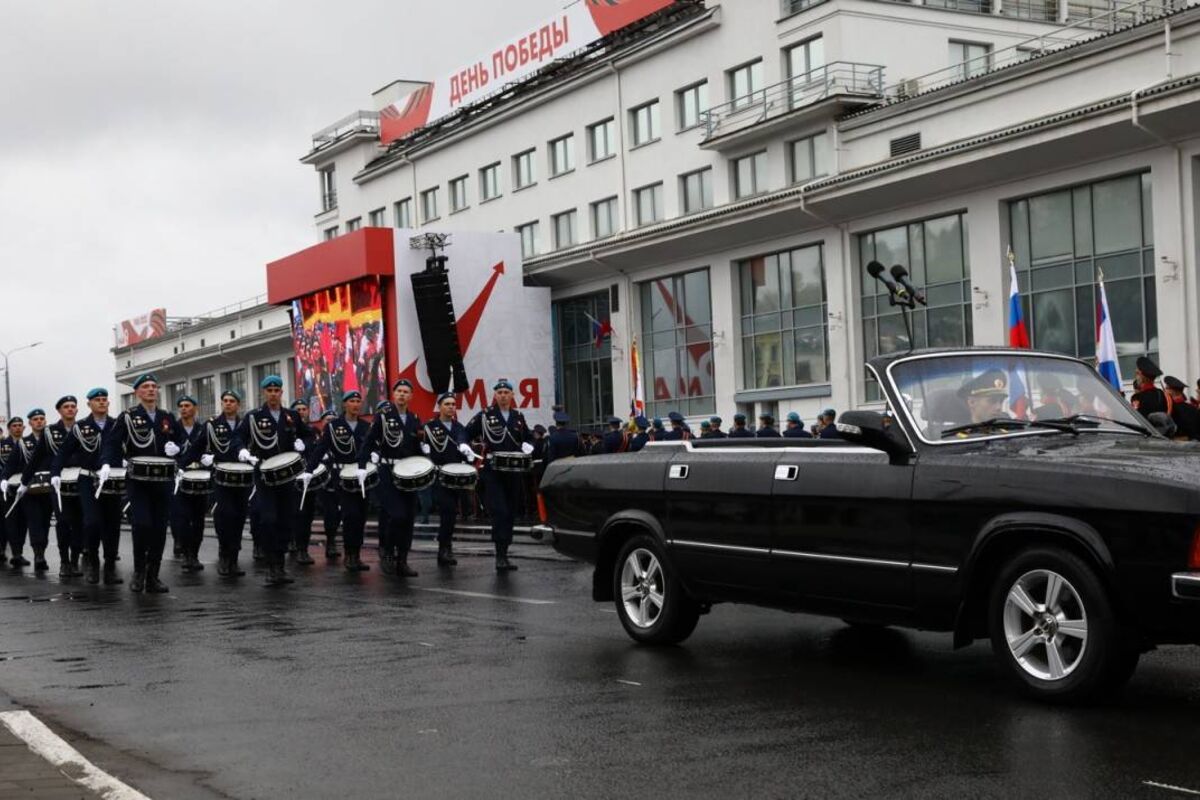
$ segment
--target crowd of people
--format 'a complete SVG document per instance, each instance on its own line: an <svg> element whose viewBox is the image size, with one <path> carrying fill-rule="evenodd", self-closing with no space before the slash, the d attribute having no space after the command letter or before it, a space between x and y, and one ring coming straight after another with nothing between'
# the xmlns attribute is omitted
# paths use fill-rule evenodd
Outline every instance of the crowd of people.
<svg viewBox="0 0 1200 800"><path fill-rule="evenodd" d="M1134 381L1134 393L1130 398L1131 405L1150 421L1164 436L1181 441L1200 441L1200 379L1196 383L1196 396L1188 397L1186 384L1175 376L1165 374L1153 360L1147 357L1139 357L1136 362ZM1158 378L1162 378L1162 388L1157 385Z"/></svg>

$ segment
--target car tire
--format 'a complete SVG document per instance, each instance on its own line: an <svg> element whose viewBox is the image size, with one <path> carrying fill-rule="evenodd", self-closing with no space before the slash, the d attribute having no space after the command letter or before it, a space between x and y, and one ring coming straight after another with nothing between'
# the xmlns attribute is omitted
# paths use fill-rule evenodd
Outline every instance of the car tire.
<svg viewBox="0 0 1200 800"><path fill-rule="evenodd" d="M685 640L696 628L701 608L687 593L658 541L650 535L638 535L629 539L620 549L613 570L613 595L618 617L629 636L639 643L654 645L672 645Z"/></svg>
<svg viewBox="0 0 1200 800"><path fill-rule="evenodd" d="M993 652L1026 693L1040 700L1069 703L1098 699L1117 690L1131 677L1139 655L1123 637L1108 593L1094 568L1080 557L1064 549L1046 547L1020 552L1001 569L991 589L988 613Z"/></svg>

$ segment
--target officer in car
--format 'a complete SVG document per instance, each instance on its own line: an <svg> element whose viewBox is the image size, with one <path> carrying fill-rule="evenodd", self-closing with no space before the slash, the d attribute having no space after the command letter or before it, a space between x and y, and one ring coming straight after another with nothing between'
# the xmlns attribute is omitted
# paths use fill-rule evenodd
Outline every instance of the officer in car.
<svg viewBox="0 0 1200 800"><path fill-rule="evenodd" d="M650 426L650 421L645 417L640 415L635 418L634 423L636 430L629 440L629 452L637 452L643 449L650 440L648 430Z"/></svg>
<svg viewBox="0 0 1200 800"><path fill-rule="evenodd" d="M996 418L1007 417L1002 408L1008 396L1007 376L1002 370L989 370L965 382L958 392L959 397L965 400L973 424Z"/></svg>

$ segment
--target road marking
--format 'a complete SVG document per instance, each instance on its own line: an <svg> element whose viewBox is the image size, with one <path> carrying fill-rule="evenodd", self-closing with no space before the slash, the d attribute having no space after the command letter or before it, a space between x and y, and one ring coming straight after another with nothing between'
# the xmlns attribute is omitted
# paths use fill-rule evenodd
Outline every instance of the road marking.
<svg viewBox="0 0 1200 800"><path fill-rule="evenodd" d="M431 643L425 642L420 642L420 641L416 643L420 646L429 648L433 648L435 646Z"/></svg>
<svg viewBox="0 0 1200 800"><path fill-rule="evenodd" d="M1189 789L1184 787L1177 786L1153 781L1143 781L1143 785L1193 796L1200 796L1200 790Z"/></svg>
<svg viewBox="0 0 1200 800"><path fill-rule="evenodd" d="M639 687L643 685L639 682L620 679L617 679L616 682L622 684L632 686L637 686Z"/></svg>
<svg viewBox="0 0 1200 800"><path fill-rule="evenodd" d="M150 800L146 796L95 766L29 712L21 710L0 712L0 722L15 735L24 741L31 750L62 771L70 778L81 785L98 793L106 800Z"/></svg>
<svg viewBox="0 0 1200 800"><path fill-rule="evenodd" d="M460 590L430 587L411 587L422 591L435 592L440 593L468 597L484 599L489 599L534 605L544 605L555 604L556 601L548 600L521 598Z"/></svg>

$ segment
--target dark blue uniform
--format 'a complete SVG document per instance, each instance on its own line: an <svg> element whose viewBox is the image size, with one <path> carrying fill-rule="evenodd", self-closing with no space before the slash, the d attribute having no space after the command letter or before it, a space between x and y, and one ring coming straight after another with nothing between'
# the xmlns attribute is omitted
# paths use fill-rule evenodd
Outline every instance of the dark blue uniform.
<svg viewBox="0 0 1200 800"><path fill-rule="evenodd" d="M688 440L692 439L690 431L682 427L673 427L655 439L658 441L675 441Z"/></svg>
<svg viewBox="0 0 1200 800"><path fill-rule="evenodd" d="M841 437L837 429L835 424L831 424L821 429L820 434L818 438L823 439L840 439Z"/></svg>
<svg viewBox="0 0 1200 800"><path fill-rule="evenodd" d="M297 500L299 508L294 518L293 542L297 553L297 563L306 565L313 563L308 554L312 531L312 526L316 513L319 492L310 491L306 493L303 489L303 485L298 481L294 484L303 500L302 504ZM315 446L317 437L315 429L308 427L301 434L301 438L307 449Z"/></svg>
<svg viewBox="0 0 1200 800"><path fill-rule="evenodd" d="M728 434L728 438L755 438L755 433L746 427L739 427L735 426Z"/></svg>
<svg viewBox="0 0 1200 800"><path fill-rule="evenodd" d="M524 477L517 472L497 472L487 459L481 473L486 509L491 518L492 535L499 567L502 561L507 567L507 552L512 540L512 531ZM532 433L521 412L512 407L505 416L497 405L493 405L475 415L466 427L468 439L482 441L485 459L492 453L522 451L522 445L531 442Z"/></svg>
<svg viewBox="0 0 1200 800"><path fill-rule="evenodd" d="M570 428L558 427L549 434L545 459L548 464L558 459L569 457L577 457L583 455L583 449L578 433Z"/></svg>
<svg viewBox="0 0 1200 800"><path fill-rule="evenodd" d="M199 570L204 568L197 559L202 540L209 495L188 494L176 489L172 497L170 517L170 526L176 549L185 559L184 570ZM201 469L200 459L204 452L206 429L205 424L195 421L190 431L179 424L186 438L176 459L179 469Z"/></svg>
<svg viewBox="0 0 1200 800"><path fill-rule="evenodd" d="M52 510L51 498L48 493L34 494L30 493L25 495L18 510L24 513L25 526L16 527L15 536L10 535L9 544L15 558L22 556L27 531L35 559L37 569L45 569L45 550L48 546L50 521ZM28 487L35 473L50 471L51 454L43 441L47 436L44 428L42 433L32 433L21 440L5 463L1 479L7 481L14 476L19 476L21 483Z"/></svg>
<svg viewBox="0 0 1200 800"><path fill-rule="evenodd" d="M237 567L236 560L241 549L242 537L246 523L251 488L222 486L217 482L214 487L214 497L213 524L218 540L220 563L219 571L224 576L245 574ZM241 417L229 418L221 414L209 419L203 427L203 434L196 447L199 455L213 455L215 473L217 465L237 463L239 448L235 446L236 432L241 423Z"/></svg>
<svg viewBox="0 0 1200 800"><path fill-rule="evenodd" d="M797 425L794 427L786 428L781 434L783 438L794 438L809 439L813 438L809 432L801 425Z"/></svg>
<svg viewBox="0 0 1200 800"><path fill-rule="evenodd" d="M391 403L378 412L362 438L356 460L358 467L365 467L372 453L379 453L380 480L375 492L381 510L379 546L383 569L391 573L394 559L405 566L412 541L418 500L417 493L399 490L392 477L392 469L398 460L420 455L420 424L416 415L408 411L401 413ZM350 521L346 519L346 539L348 551L351 546ZM366 428L366 424L360 421L361 427Z"/></svg>
<svg viewBox="0 0 1200 800"><path fill-rule="evenodd" d="M756 431L756 438L781 438L780 432L772 426L763 426Z"/></svg>
<svg viewBox="0 0 1200 800"><path fill-rule="evenodd" d="M367 502L358 485L351 491L342 490L339 478L342 468L348 466L356 469L359 465L359 456L370 427L365 421L359 418L352 423L343 416L328 419L309 462L313 466L323 461L331 473L332 482L337 486L336 491L341 515L347 555L346 568L350 570L361 568L359 559L364 537Z"/></svg>
<svg viewBox="0 0 1200 800"><path fill-rule="evenodd" d="M130 505L135 574L144 577L147 583L156 582L166 538L173 483L138 480L131 478L125 484ZM182 448L187 437L172 414L157 408L151 412L139 404L117 416L111 432L107 432L102 440L102 461L112 467L121 466L123 460L139 457L165 457L165 446L169 441ZM130 587L138 588L136 583Z"/></svg>
<svg viewBox="0 0 1200 800"><path fill-rule="evenodd" d="M10 486L7 496L7 502L3 503L5 513L4 522L3 538L4 544L10 547L15 566L21 563L26 563L22 556L20 551L12 547L12 542L20 541L22 548L27 534L27 525L23 502L13 509L16 500L15 493ZM16 452L20 447L20 440L7 435L0 443L0 480L7 473L8 465L16 456Z"/></svg>
<svg viewBox="0 0 1200 800"><path fill-rule="evenodd" d="M603 435L602 441L604 453L618 453L626 451L628 444L625 433L620 430L610 430Z"/></svg>
<svg viewBox="0 0 1200 800"><path fill-rule="evenodd" d="M102 421L91 415L77 420L52 462L51 475L60 477L64 468L79 468L77 503L65 502L65 511L70 516L78 506L79 523L83 533L85 572L89 583L98 584L101 546L104 554L104 584L118 584L122 582L116 571L124 497L120 494L106 494L96 497L97 480L96 476L103 462L103 438L116 428L113 418L106 416Z"/></svg>
<svg viewBox="0 0 1200 800"><path fill-rule="evenodd" d="M51 495L49 499L54 516L57 542L60 556L60 577L76 577L83 574L78 571L79 561L82 554L84 542L79 503L79 498L64 496L60 508L57 496ZM71 431L63 421L59 421L45 427L32 463L27 465L23 477L23 482L28 485L36 471L52 471L53 463Z"/></svg>
<svg viewBox="0 0 1200 800"><path fill-rule="evenodd" d="M426 443L429 447L429 458L439 467L449 464L465 463L466 459L458 448L467 442L466 428L456 420L451 420L449 424L442 422L438 417L424 424L424 434ZM438 542L439 548L439 559L446 564L452 557L452 539L456 521L459 498L457 491L442 484L440 480L434 484L433 491L434 504L439 514Z"/></svg>
<svg viewBox="0 0 1200 800"><path fill-rule="evenodd" d="M638 452L642 450L650 440L649 432L639 430L629 438L629 452Z"/></svg>

